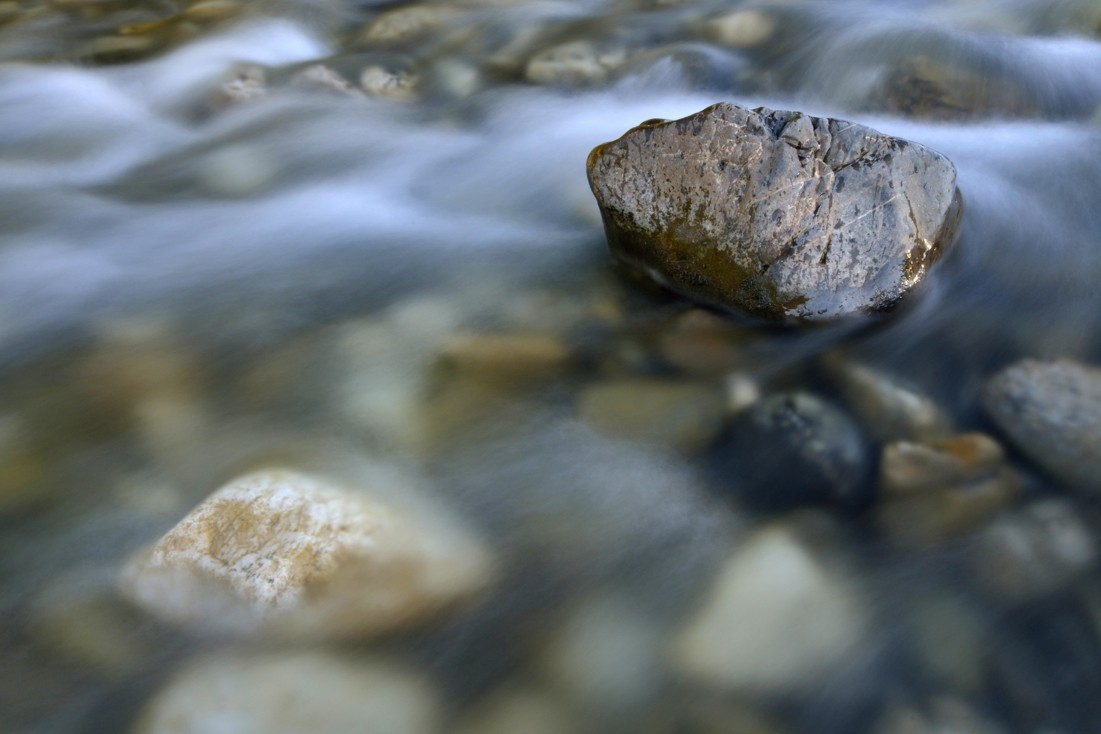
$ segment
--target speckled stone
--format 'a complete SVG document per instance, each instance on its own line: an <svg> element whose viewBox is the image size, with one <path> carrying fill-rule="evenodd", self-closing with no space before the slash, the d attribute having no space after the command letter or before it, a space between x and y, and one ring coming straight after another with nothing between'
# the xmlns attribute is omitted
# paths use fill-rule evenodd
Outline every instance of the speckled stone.
<svg viewBox="0 0 1101 734"><path fill-rule="evenodd" d="M305 637L356 636L391 630L420 620L481 590L491 577L487 551L450 519L436 516L411 517L409 513L376 498L290 471L266 470L240 477L214 493L150 548L133 559L123 574L123 589L136 603L170 621L230 632L270 631Z"/></svg>
<svg viewBox="0 0 1101 734"><path fill-rule="evenodd" d="M955 238L962 201L951 161L919 144L885 135L855 123L788 112L720 103L678 121L650 120L592 151L588 160L588 178L601 210L610 249L619 260L683 295L720 306L779 320L824 321L855 312L887 310L919 283Z"/></svg>

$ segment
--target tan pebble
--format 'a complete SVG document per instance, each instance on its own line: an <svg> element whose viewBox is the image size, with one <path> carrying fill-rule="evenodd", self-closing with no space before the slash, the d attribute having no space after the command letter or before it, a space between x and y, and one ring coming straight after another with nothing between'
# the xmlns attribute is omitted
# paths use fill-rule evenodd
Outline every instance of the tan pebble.
<svg viewBox="0 0 1101 734"><path fill-rule="evenodd" d="M114 36L97 38L89 42L80 50L79 55L103 60L122 59L142 55L153 50L158 41L157 37L147 34L142 35Z"/></svg>
<svg viewBox="0 0 1101 734"><path fill-rule="evenodd" d="M691 374L708 375L721 375L744 362L741 347L742 337L732 325L720 317L702 309L692 309L681 315L659 338L659 347L664 358L674 365Z"/></svg>
<svg viewBox="0 0 1101 734"><path fill-rule="evenodd" d="M827 367L837 380L845 399L880 439L885 441L906 440L921 441L949 437L954 433L952 422L932 399L888 374L861 364L836 357L827 359Z"/></svg>
<svg viewBox="0 0 1101 734"><path fill-rule="evenodd" d="M567 346L553 337L536 334L479 334L455 336L446 341L440 350L438 361L442 369L462 373L471 377L489 380L520 381L559 374L569 363L572 354Z"/></svg>
<svg viewBox="0 0 1101 734"><path fill-rule="evenodd" d="M201 401L205 382L204 368L198 355L189 352L181 346L168 324L154 320L147 321L122 319L99 325L102 336L93 353L79 364L76 373L78 384L90 406L119 417L132 418L135 406L147 400L167 400L184 403Z"/></svg>
<svg viewBox="0 0 1101 734"><path fill-rule="evenodd" d="M668 445L683 451L692 452L706 449L718 435L726 415L721 392L708 386L693 383L651 379L635 379L629 378L595 383L583 388L579 397L578 410L581 420L598 432L608 436Z"/></svg>
<svg viewBox="0 0 1101 734"><path fill-rule="evenodd" d="M147 704L135 728L135 734L203 734L225 731L273 734L344 734L370 731L391 734L438 734L442 725L442 708L439 696L427 679L405 666L383 660L362 660L314 651L291 651L250 656L223 654L192 661L174 675L167 685Z"/></svg>
<svg viewBox="0 0 1101 734"><path fill-rule="evenodd" d="M15 24L23 24L40 20L50 17L54 12L52 8L44 3L35 7L22 7L15 3L7 3L10 5L15 5L17 9L17 14L4 19L0 22L11 22Z"/></svg>
<svg viewBox="0 0 1101 734"><path fill-rule="evenodd" d="M9 1L0 2L0 23L6 23L18 19L23 12L22 6L18 2L14 2L9 0Z"/></svg>
<svg viewBox="0 0 1101 734"><path fill-rule="evenodd" d="M876 522L882 532L894 541L920 546L940 544L969 533L981 526L1012 501L1017 490L998 483L991 482L967 491L935 490L916 496L884 501L875 511Z"/></svg>
<svg viewBox="0 0 1101 734"><path fill-rule="evenodd" d="M1005 455L999 443L985 434L969 433L949 439L924 443L902 441L891 443L884 447L880 465L881 487L886 495L898 495L972 481L995 471L1004 461Z"/></svg>
<svg viewBox="0 0 1101 734"><path fill-rule="evenodd" d="M733 552L723 566L703 603L673 639L669 653L674 668L689 678L722 690L762 694L791 692L820 685L821 680L850 661L859 659L860 643L869 637L869 615L862 596L850 575L813 550L786 525L773 525L758 531Z"/></svg>
<svg viewBox="0 0 1101 734"><path fill-rule="evenodd" d="M756 10L741 10L713 18L706 23L705 30L721 44L734 48L749 48L761 45L770 39L775 32L776 22L769 14Z"/></svg>
<svg viewBox="0 0 1101 734"><path fill-rule="evenodd" d="M360 85L364 91L373 96L405 102L414 101L417 97L418 80L414 75L408 72L391 70L379 65L372 65L364 68L360 76Z"/></svg>
<svg viewBox="0 0 1101 734"><path fill-rule="evenodd" d="M292 76L291 83L302 88L330 92L346 96L361 97L363 93L351 84L339 74L333 70L321 64L314 64Z"/></svg>
<svg viewBox="0 0 1101 734"><path fill-rule="evenodd" d="M230 18L240 13L242 8L239 3L226 0L205 0L191 5L181 14L192 21L215 21Z"/></svg>
<svg viewBox="0 0 1101 734"><path fill-rule="evenodd" d="M175 23L171 26L167 40L171 44L180 44L195 38L201 34L204 29L199 24L189 21L181 21Z"/></svg>
<svg viewBox="0 0 1101 734"><path fill-rule="evenodd" d="M234 67L224 74L222 80L210 97L210 105L215 109L221 109L235 104L248 102L263 98L268 95L267 82L267 75L263 67L251 64L241 64Z"/></svg>
<svg viewBox="0 0 1101 734"><path fill-rule="evenodd" d="M49 464L46 457L14 442L5 446L0 439L0 513L11 510L18 510L34 504L43 499L41 483L45 478Z"/></svg>
<svg viewBox="0 0 1101 734"><path fill-rule="evenodd" d="M761 386L758 380L749 375L736 373L725 376L724 383L726 398L726 406L728 414L735 415L760 400L762 393Z"/></svg>
<svg viewBox="0 0 1101 734"><path fill-rule="evenodd" d="M458 12L454 9L438 6L416 6L396 9L381 14L368 23L361 35L362 40L370 44L388 44L405 42L439 30L458 16Z"/></svg>
<svg viewBox="0 0 1101 734"><path fill-rule="evenodd" d="M881 529L893 540L922 545L942 543L970 532L988 522L999 511L1013 503L1020 494L1019 479L1012 469L1004 465L1001 447L991 439L981 434L968 434L934 446L898 442L885 447L881 464L881 487L884 497L875 510L876 520Z"/></svg>
<svg viewBox="0 0 1101 734"><path fill-rule="evenodd" d="M587 41L574 41L550 48L533 56L526 65L525 76L528 81L539 84L558 85L580 85L603 81L626 60L626 52L622 49L602 49Z"/></svg>
<svg viewBox="0 0 1101 734"><path fill-rule="evenodd" d="M174 16L150 21L130 24L119 27L117 32L121 35L140 35L158 31L164 28L174 20Z"/></svg>
<svg viewBox="0 0 1101 734"><path fill-rule="evenodd" d="M481 442L486 435L500 435L500 431L507 431L510 420L516 417L507 410L516 405L516 386L524 387L523 383L497 384L493 381L467 375L457 375L430 390L414 408L413 430L407 438L407 446L424 455L430 455L458 446L467 446Z"/></svg>
<svg viewBox="0 0 1101 734"><path fill-rule="evenodd" d="M209 497L148 550L137 555L127 566L121 583L126 593L141 606L170 621L217 630L246 633L266 629L274 633L313 638L369 635L400 628L420 621L481 590L491 578L490 559L480 543L441 510L420 508L410 514L408 498L402 508L359 492L290 471L266 470L239 477ZM399 488L393 491L411 496L413 488Z"/></svg>

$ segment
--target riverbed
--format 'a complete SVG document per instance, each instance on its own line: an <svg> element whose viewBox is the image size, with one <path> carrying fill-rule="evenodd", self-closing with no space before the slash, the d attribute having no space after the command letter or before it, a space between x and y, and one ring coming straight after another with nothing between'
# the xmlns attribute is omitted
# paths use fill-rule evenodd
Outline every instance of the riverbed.
<svg viewBox="0 0 1101 734"><path fill-rule="evenodd" d="M1016 435L982 398L991 378L1022 360L1066 360L1090 370L1101 358L1101 6L1087 0L862 1L480 0L441 2L0 1L0 579L0 728L14 732L344 731L413 732L739 732L758 733L1091 732L1101 727L1101 597L1096 492ZM964 205L959 240L897 310L823 326L783 326L705 308L621 272L610 257L584 166L590 149L651 118L682 118L720 100L851 120L938 150L955 163ZM133 600L119 583L126 564L235 476L285 467L370 495L410 495L451 512L493 557L494 579L474 597L423 622L339 640L228 633L213 623L178 624Z"/></svg>

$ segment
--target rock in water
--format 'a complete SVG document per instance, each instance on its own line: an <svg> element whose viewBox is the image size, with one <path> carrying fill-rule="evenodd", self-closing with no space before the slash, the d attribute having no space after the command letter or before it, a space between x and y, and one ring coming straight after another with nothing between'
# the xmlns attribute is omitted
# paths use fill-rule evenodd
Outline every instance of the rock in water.
<svg viewBox="0 0 1101 734"><path fill-rule="evenodd" d="M487 551L457 521L434 508L413 512L371 496L287 470L265 470L239 477L210 496L148 550L137 555L123 572L123 589L136 603L168 620L228 632L266 632L308 638L364 636L398 629L419 621L482 590L490 581L491 565Z"/></svg>
<svg viewBox="0 0 1101 734"><path fill-rule="evenodd" d="M1068 360L1044 361L1025 359L1001 371L986 383L982 397L983 408L993 421L1020 451L1063 482L1089 492L1101 492L1101 369Z"/></svg>
<svg viewBox="0 0 1101 734"><path fill-rule="evenodd" d="M805 541L794 524L769 525L753 534L727 559L699 608L672 637L668 653L673 669L688 678L731 693L754 694L785 694L816 687L845 669L862 664L862 645L874 635L866 598L841 559Z"/></svg>
<svg viewBox="0 0 1101 734"><path fill-rule="evenodd" d="M314 734L343 734L347 732L385 732L389 734L431 734L440 731L444 712L440 698L427 679L397 663L380 659L366 660L313 651L292 651L257 654L221 653L188 662L146 706L132 731L136 734L212 734L220 732L290 734L309 731Z"/></svg>
<svg viewBox="0 0 1101 734"><path fill-rule="evenodd" d="M601 210L610 248L616 257L680 293L713 304L776 319L822 321L860 311L878 311L892 306L919 281L954 240L962 204L953 164L945 157L922 146L849 122L763 108L752 110L722 102L678 121L647 121L612 142L595 147L588 159L588 178Z"/></svg>

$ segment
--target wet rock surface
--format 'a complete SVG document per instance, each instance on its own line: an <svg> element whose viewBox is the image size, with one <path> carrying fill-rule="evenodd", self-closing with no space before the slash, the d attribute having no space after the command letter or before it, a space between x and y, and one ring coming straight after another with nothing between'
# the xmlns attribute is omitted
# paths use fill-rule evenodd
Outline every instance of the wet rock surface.
<svg viewBox="0 0 1101 734"><path fill-rule="evenodd" d="M887 441L896 440L924 440L948 437L952 432L951 420L933 400L916 389L867 366L842 359L827 359L827 368L847 402L878 439Z"/></svg>
<svg viewBox="0 0 1101 734"><path fill-rule="evenodd" d="M147 551L138 555L126 569L122 583L127 594L142 606L169 620L229 632L252 632L259 630L305 637L355 636L387 631L413 623L479 591L489 580L489 560L485 551L470 535L436 516L410 518L407 512L388 503L294 472L275 470L241 476L213 494Z"/></svg>
<svg viewBox="0 0 1101 734"><path fill-rule="evenodd" d="M982 402L985 411L1016 448L1061 481L1088 492L1101 492L1101 369L1069 360L1043 361L1029 359L1010 366L990 379L984 388Z"/></svg>
<svg viewBox="0 0 1101 734"><path fill-rule="evenodd" d="M806 505L825 504L853 509L864 505L871 495L871 458L863 432L848 415L832 404L809 392L777 393L760 400L737 415L724 438L713 452L713 464L718 480L749 506L775 511Z"/></svg>
<svg viewBox="0 0 1101 734"><path fill-rule="evenodd" d="M954 165L943 156L920 145L885 135L855 123L763 108L753 110L722 102L678 121L652 120L593 150L588 161L589 182L601 209L610 249L618 259L680 293L716 305L775 319L822 321L861 311L879 311L893 306L922 279L955 238L961 203Z"/></svg>
<svg viewBox="0 0 1101 734"><path fill-rule="evenodd" d="M934 544L962 536L981 527L1004 508L1011 505L1020 494L1020 483L1016 474L1007 464L1001 446L987 435L973 433L926 443L900 441L886 445L881 456L879 485L882 496L875 510L876 518L886 535L897 541L921 544Z"/></svg>

